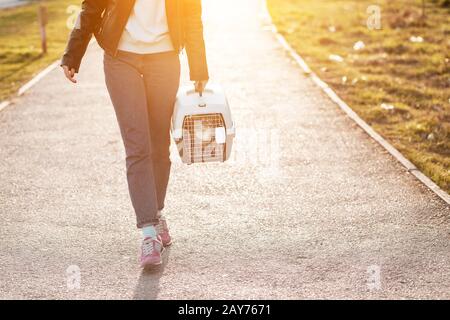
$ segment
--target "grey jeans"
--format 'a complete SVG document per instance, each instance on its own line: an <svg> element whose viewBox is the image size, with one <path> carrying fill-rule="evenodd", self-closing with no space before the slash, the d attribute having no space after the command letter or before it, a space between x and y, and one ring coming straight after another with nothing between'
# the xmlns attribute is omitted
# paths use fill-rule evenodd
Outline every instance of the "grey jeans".
<svg viewBox="0 0 450 320"><path fill-rule="evenodd" d="M138 228L159 222L157 211L163 209L165 200L171 165L169 156L170 140L170 123L180 79L180 64L178 55L174 52L170 52L151 54L137 54L129 52L119 51L116 57L104 53L104 68L106 84L117 118L126 152L127 179L130 196L136 215Z"/></svg>

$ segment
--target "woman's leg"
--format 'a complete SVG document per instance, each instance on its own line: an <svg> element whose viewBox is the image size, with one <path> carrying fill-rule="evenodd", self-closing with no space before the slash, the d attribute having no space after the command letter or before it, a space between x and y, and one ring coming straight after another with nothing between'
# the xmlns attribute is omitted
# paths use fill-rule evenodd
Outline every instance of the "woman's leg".
<svg viewBox="0 0 450 320"><path fill-rule="evenodd" d="M106 84L115 110L126 152L127 179L131 200L136 213L138 228L149 225L158 223L157 213L158 209L158 202L155 181L155 173L153 167L151 154L154 152L150 136L149 120L147 104L146 87L140 70L143 60L142 55L120 52L116 58L105 54L104 59L104 67Z"/></svg>
<svg viewBox="0 0 450 320"><path fill-rule="evenodd" d="M170 172L171 165L169 147L170 149L170 132L171 118L178 89L180 80L180 64L178 54L174 52L145 55L142 70L146 93L149 117L148 117L152 147L153 171L155 175L155 181L157 193L158 209L163 210Z"/></svg>

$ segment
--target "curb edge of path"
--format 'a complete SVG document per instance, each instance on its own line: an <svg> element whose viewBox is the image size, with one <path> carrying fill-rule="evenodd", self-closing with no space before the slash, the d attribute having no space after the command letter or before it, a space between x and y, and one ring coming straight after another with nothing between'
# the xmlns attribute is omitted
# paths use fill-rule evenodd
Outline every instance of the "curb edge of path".
<svg viewBox="0 0 450 320"><path fill-rule="evenodd" d="M5 108L10 105L13 104L13 99L21 96L25 93L41 80L43 78L60 65L60 59L57 59L52 63L39 72L39 73L32 78L18 89L17 93L12 95L10 99L2 101L0 101L0 112ZM92 38L88 45L89 46L96 42L94 38Z"/></svg>
<svg viewBox="0 0 450 320"><path fill-rule="evenodd" d="M262 6L261 19L263 22L263 27L272 32L275 36L277 40L281 45L294 60L302 70L304 74L308 75L311 79L328 97L332 101L339 106L340 109L363 130L367 134L380 145L399 162L415 177L445 202L450 206L450 195L442 189L421 171L399 151L380 135L360 117L337 95L333 89L329 87L327 83L322 80L312 71L304 60L292 47L287 41L284 36L279 33L277 28L274 24L267 6L267 0L262 0Z"/></svg>

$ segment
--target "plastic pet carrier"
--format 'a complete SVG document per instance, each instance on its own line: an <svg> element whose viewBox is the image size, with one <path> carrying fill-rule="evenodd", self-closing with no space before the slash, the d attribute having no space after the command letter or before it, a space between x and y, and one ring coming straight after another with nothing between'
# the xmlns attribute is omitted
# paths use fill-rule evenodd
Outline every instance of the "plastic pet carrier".
<svg viewBox="0 0 450 320"><path fill-rule="evenodd" d="M187 87L181 87L178 93L172 118L172 135L183 163L189 164L207 162L223 162L229 159L233 141L235 134L235 129L228 102L224 93L220 86L216 85L208 85L201 96L191 86Z"/></svg>

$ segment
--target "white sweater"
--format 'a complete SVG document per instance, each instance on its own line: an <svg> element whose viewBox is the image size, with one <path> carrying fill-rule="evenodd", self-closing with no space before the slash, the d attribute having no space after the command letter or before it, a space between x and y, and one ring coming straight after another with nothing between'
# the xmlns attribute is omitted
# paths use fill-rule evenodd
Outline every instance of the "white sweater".
<svg viewBox="0 0 450 320"><path fill-rule="evenodd" d="M157 53L170 51L174 50L170 37L165 6L165 0L136 0L133 10L130 15L127 23L120 40L118 47L119 50L143 54Z"/></svg>

